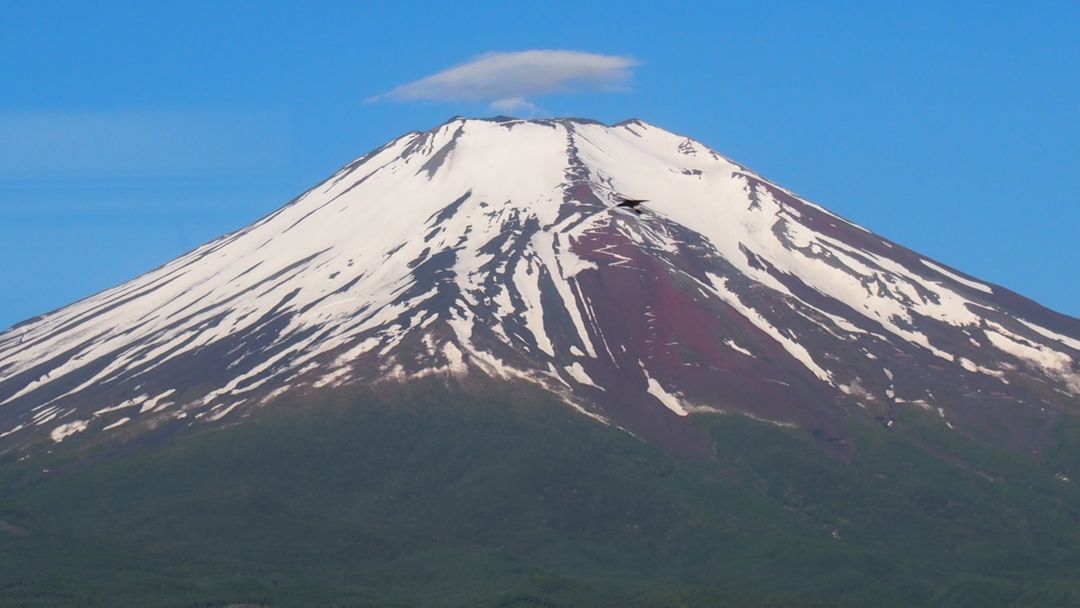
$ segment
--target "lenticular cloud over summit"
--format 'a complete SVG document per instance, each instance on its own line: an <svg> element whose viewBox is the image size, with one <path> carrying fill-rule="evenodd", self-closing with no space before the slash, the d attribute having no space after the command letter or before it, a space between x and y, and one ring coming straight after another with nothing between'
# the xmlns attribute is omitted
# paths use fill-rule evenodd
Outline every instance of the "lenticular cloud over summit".
<svg viewBox="0 0 1080 608"><path fill-rule="evenodd" d="M463 64L397 87L385 94L374 97L368 101L390 100L397 101L490 101L493 108L522 107L534 107L525 99L534 96L583 90L614 91L624 90L632 75L632 69L639 63L630 57L563 50L529 50L517 52L489 53Z"/></svg>

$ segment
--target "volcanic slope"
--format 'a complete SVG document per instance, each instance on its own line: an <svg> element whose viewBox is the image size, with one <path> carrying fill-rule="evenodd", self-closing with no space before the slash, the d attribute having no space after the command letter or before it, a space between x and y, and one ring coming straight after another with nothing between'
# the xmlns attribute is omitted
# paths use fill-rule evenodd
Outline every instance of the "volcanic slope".
<svg viewBox="0 0 1080 608"><path fill-rule="evenodd" d="M1080 394L1080 322L931 260L838 217L691 140L635 119L614 125L578 120L455 119L427 132L411 132L360 158L284 207L249 227L215 240L137 279L0 333L0 450L118 434L129 438L152 429L230 423L285 395L296 397L325 389L443 377L459 382L525 382L543 388L585 416L673 449L694 452L706 449L686 419L696 413L738 412L777 424L803 427L828 444L847 445L849 420L858 416L891 428L903 410L920 410L946 428L1015 448L1037 448L1062 416L1076 411ZM640 216L615 206L623 198L648 199Z"/></svg>

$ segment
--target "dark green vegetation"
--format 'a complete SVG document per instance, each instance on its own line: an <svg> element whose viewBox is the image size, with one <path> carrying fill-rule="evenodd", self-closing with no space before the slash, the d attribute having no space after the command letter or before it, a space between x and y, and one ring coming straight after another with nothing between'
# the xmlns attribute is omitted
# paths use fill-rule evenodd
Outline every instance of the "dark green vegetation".
<svg viewBox="0 0 1080 608"><path fill-rule="evenodd" d="M1080 606L1080 491L1053 475L1077 460L1077 435L1062 434L1049 462L986 451L914 413L893 431L867 427L849 461L828 456L806 433L733 416L707 416L697 420L714 439L716 455L710 462L674 458L615 430L592 423L540 394L514 388L470 399L432 386L423 392L340 396L338 403L276 405L238 426L180 437L157 447L46 476L40 472L89 455L86 449L18 462L8 455L0 467L0 606L501 606Z"/></svg>

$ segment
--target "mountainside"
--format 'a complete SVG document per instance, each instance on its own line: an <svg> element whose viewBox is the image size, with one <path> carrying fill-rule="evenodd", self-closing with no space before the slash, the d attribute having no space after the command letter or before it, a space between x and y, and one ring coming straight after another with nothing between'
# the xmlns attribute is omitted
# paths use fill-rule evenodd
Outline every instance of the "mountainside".
<svg viewBox="0 0 1080 608"><path fill-rule="evenodd" d="M409 133L362 157L278 211L127 283L0 333L0 451L85 438L135 437L147 431L232 422L283 396L299 397L328 389L440 377L460 383L503 380L537 385L584 415L683 453L705 453L710 445L688 420L689 416L729 411L809 430L825 445L849 450L850 420L870 420L892 430L905 410L923 411L952 431L1012 448L1038 449L1061 418L1080 409L1080 321L936 263L811 204L694 141L636 120L609 126L585 120L454 119L430 131ZM647 199L640 214L616 206L623 198Z"/></svg>
<svg viewBox="0 0 1080 608"><path fill-rule="evenodd" d="M408 134L358 160L273 214L130 282L0 333L0 606L650 607L1056 607L1080 603L1080 321L943 266L831 214L690 140L636 120L612 126L581 120L453 120L429 132Z"/></svg>

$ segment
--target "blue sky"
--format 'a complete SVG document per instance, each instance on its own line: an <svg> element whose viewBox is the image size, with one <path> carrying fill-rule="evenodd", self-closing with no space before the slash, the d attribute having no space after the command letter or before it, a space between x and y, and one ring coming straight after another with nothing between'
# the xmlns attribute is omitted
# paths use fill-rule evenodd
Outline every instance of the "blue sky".
<svg viewBox="0 0 1080 608"><path fill-rule="evenodd" d="M595 91L529 97L538 114L584 116L611 122L635 116L694 137L783 185L885 236L983 279L1009 287L1063 312L1080 317L1080 101L1080 3L692 2L453 2L195 2L26 3L0 0L0 276L0 328L122 282L271 211L362 153L406 131L428 129L454 115L493 115L487 101L364 101L489 52L562 49L633 58L632 77L621 92Z"/></svg>

